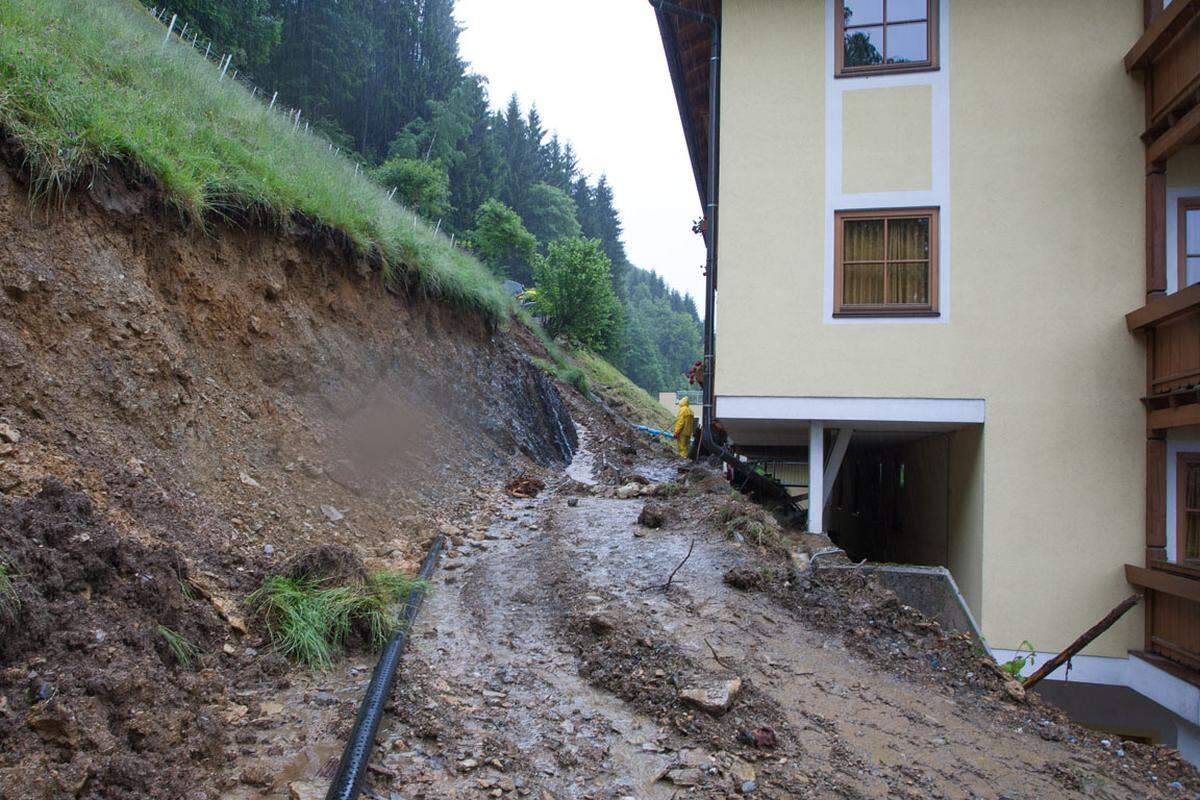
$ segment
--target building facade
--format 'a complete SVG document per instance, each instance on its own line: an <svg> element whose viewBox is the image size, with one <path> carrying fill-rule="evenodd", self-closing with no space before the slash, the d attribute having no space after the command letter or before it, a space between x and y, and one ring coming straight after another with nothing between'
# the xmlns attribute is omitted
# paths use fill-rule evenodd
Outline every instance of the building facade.
<svg viewBox="0 0 1200 800"><path fill-rule="evenodd" d="M1137 590L1147 599L1073 660L1070 681L1131 687L1180 722L1178 735L1146 734L1189 751L1200 709L1200 402L1200 147L1190 146L1200 135L1200 2L1174 0L1161 9L1140 2L909 0L690 0L679 5L707 20L659 7L658 18L700 190L707 188L709 138L717 145L718 198L712 391L715 417L738 452L766 463L798 458L806 462L809 529L827 532L852 558L948 566L998 659L1030 642L1044 661ZM719 25L719 99L713 104L709 82L713 42L709 20Z"/></svg>

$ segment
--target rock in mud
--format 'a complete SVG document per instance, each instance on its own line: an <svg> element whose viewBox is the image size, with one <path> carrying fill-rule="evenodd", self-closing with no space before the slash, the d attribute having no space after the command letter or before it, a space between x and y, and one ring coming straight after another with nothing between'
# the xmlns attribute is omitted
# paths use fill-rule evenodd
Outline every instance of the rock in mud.
<svg viewBox="0 0 1200 800"><path fill-rule="evenodd" d="M727 680L719 680L686 687L681 690L679 696L682 701L708 714L718 716L728 711L739 694L742 688L741 678L735 677Z"/></svg>
<svg viewBox="0 0 1200 800"><path fill-rule="evenodd" d="M545 483L538 479L525 473L522 473L508 482L505 488L506 493L512 497L521 498L532 498L545 489Z"/></svg>
<svg viewBox="0 0 1200 800"><path fill-rule="evenodd" d="M636 497L641 493L642 485L635 482L628 482L616 490L616 497L619 499L630 499Z"/></svg>
<svg viewBox="0 0 1200 800"><path fill-rule="evenodd" d="M4 442L12 444L16 444L20 442L21 436L18 430L14 427L5 423L0 423L0 442Z"/></svg>
<svg viewBox="0 0 1200 800"><path fill-rule="evenodd" d="M746 591L757 588L759 586L761 579L759 572L747 566L735 566L726 572L723 579L724 583L736 589Z"/></svg>
<svg viewBox="0 0 1200 800"><path fill-rule="evenodd" d="M328 505L321 505L320 509L322 513L330 522L335 523L340 521L344 518L344 514L334 506Z"/></svg>
<svg viewBox="0 0 1200 800"><path fill-rule="evenodd" d="M666 774L667 779L676 786L697 786L703 781L703 775L699 769L693 768L681 768L671 770Z"/></svg>
<svg viewBox="0 0 1200 800"><path fill-rule="evenodd" d="M638 517L638 523L645 527L653 529L661 528L666 522L668 517L669 511L667 507L660 503L651 503L645 504Z"/></svg>
<svg viewBox="0 0 1200 800"><path fill-rule="evenodd" d="M606 635L616 628L617 624L616 618L611 614L603 610L598 610L593 612L589 615L588 622L590 629L598 635Z"/></svg>
<svg viewBox="0 0 1200 800"><path fill-rule="evenodd" d="M312 781L295 781L288 784L289 800L324 800L328 787L318 782Z"/></svg>

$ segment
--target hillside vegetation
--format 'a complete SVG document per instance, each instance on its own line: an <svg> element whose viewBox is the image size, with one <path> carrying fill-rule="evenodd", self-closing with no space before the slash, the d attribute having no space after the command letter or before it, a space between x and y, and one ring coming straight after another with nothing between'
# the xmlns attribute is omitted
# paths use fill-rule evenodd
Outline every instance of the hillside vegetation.
<svg viewBox="0 0 1200 800"><path fill-rule="evenodd" d="M586 174L569 139L550 129L530 98L490 98L486 77L473 73L461 55L456 0L340 0L336 2L297 2L293 0L165 0L167 9L192 36L199 31L198 49L233 54L233 68L282 104L303 109L304 118L406 205L475 254L493 273L528 286L534 279L535 256L546 255L557 240L581 238L598 241L611 265L610 281L621 308L606 329L602 354L647 391L681 388L684 373L701 353L700 321L692 298L669 288L657 274L632 264L625 249L616 198L621 188L611 185L604 174ZM581 49L577 66L602 65L602 54ZM143 5L161 10L164 0L142 0ZM527 14L526 4L516 3L513 15ZM620 115L620 101L613 99L609 111Z"/></svg>
<svg viewBox="0 0 1200 800"><path fill-rule="evenodd" d="M509 301L487 269L401 205L388 200L387 191L358 173L353 162L330 151L328 142L295 126L277 107L273 110L190 47L174 39L164 44L164 28L133 0L98 0L84 4L67 0L5 0L0 7L0 125L19 140L37 192L55 196L114 159L154 177L183 214L200 224L210 216L248 210L277 223L297 217L343 233L360 251L376 255L387 278L414 285L431 296L498 320L508 316Z"/></svg>
<svg viewBox="0 0 1200 800"><path fill-rule="evenodd" d="M278 102L274 109L202 55L176 38L164 42L164 28L143 6L131 0L103 0L85 5L62 0L14 0L0 4L0 128L18 141L36 194L59 199L73 186L115 161L153 179L184 217L201 226L216 218L250 214L272 225L296 219L342 234L358 251L376 257L386 280L414 286L433 298L501 322L509 318L512 306L494 274L419 216L388 197L388 192L324 139L297 126ZM620 387L620 395L645 411L655 412L658 404L607 363L602 378L595 379L596 388ZM603 362L599 357L589 357L589 366Z"/></svg>

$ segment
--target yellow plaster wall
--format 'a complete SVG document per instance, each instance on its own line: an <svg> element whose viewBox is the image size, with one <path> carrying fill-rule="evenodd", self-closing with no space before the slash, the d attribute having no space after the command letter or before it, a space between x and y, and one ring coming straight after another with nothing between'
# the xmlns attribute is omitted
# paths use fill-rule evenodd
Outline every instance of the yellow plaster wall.
<svg viewBox="0 0 1200 800"><path fill-rule="evenodd" d="M875 89L859 89L845 92L842 111L843 163L842 192L853 193L930 190L932 182L932 90L928 84Z"/></svg>
<svg viewBox="0 0 1200 800"><path fill-rule="evenodd" d="M1124 328L1123 315L1143 302L1142 87L1122 70L1121 57L1141 31L1140 6L1125 3L1099 14L1088 0L944 3L950 17L945 67L949 80L949 202L942 215L951 240L942 260L949 272L950 321L945 324L830 324L823 316L826 217L825 8L817 1L724 0L720 271L716 388L719 395L983 398L986 402L985 446L964 447L955 463L976 463L973 485L959 485L964 519L983 522L959 532L964 563L956 573L969 597L975 595L990 645L1013 648L1026 638L1045 651L1065 645L1127 594L1121 564L1141 561L1143 544L1144 416L1138 401L1144 382L1143 345ZM1140 644L1141 617L1132 613L1086 652L1117 657ZM1086 47L1063 47L1065 40L1088 43Z"/></svg>

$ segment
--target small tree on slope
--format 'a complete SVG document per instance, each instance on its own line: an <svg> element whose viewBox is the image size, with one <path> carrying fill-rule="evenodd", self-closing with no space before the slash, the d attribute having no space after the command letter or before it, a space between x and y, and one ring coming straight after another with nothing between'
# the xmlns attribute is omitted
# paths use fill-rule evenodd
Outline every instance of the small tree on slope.
<svg viewBox="0 0 1200 800"><path fill-rule="evenodd" d="M580 345L599 350L606 348L618 331L621 319L620 307L611 283L611 265L598 240L571 238L553 242L548 246L546 256L535 255L533 269L537 291L536 311L543 319L543 324L548 334L554 337L563 336Z"/></svg>

